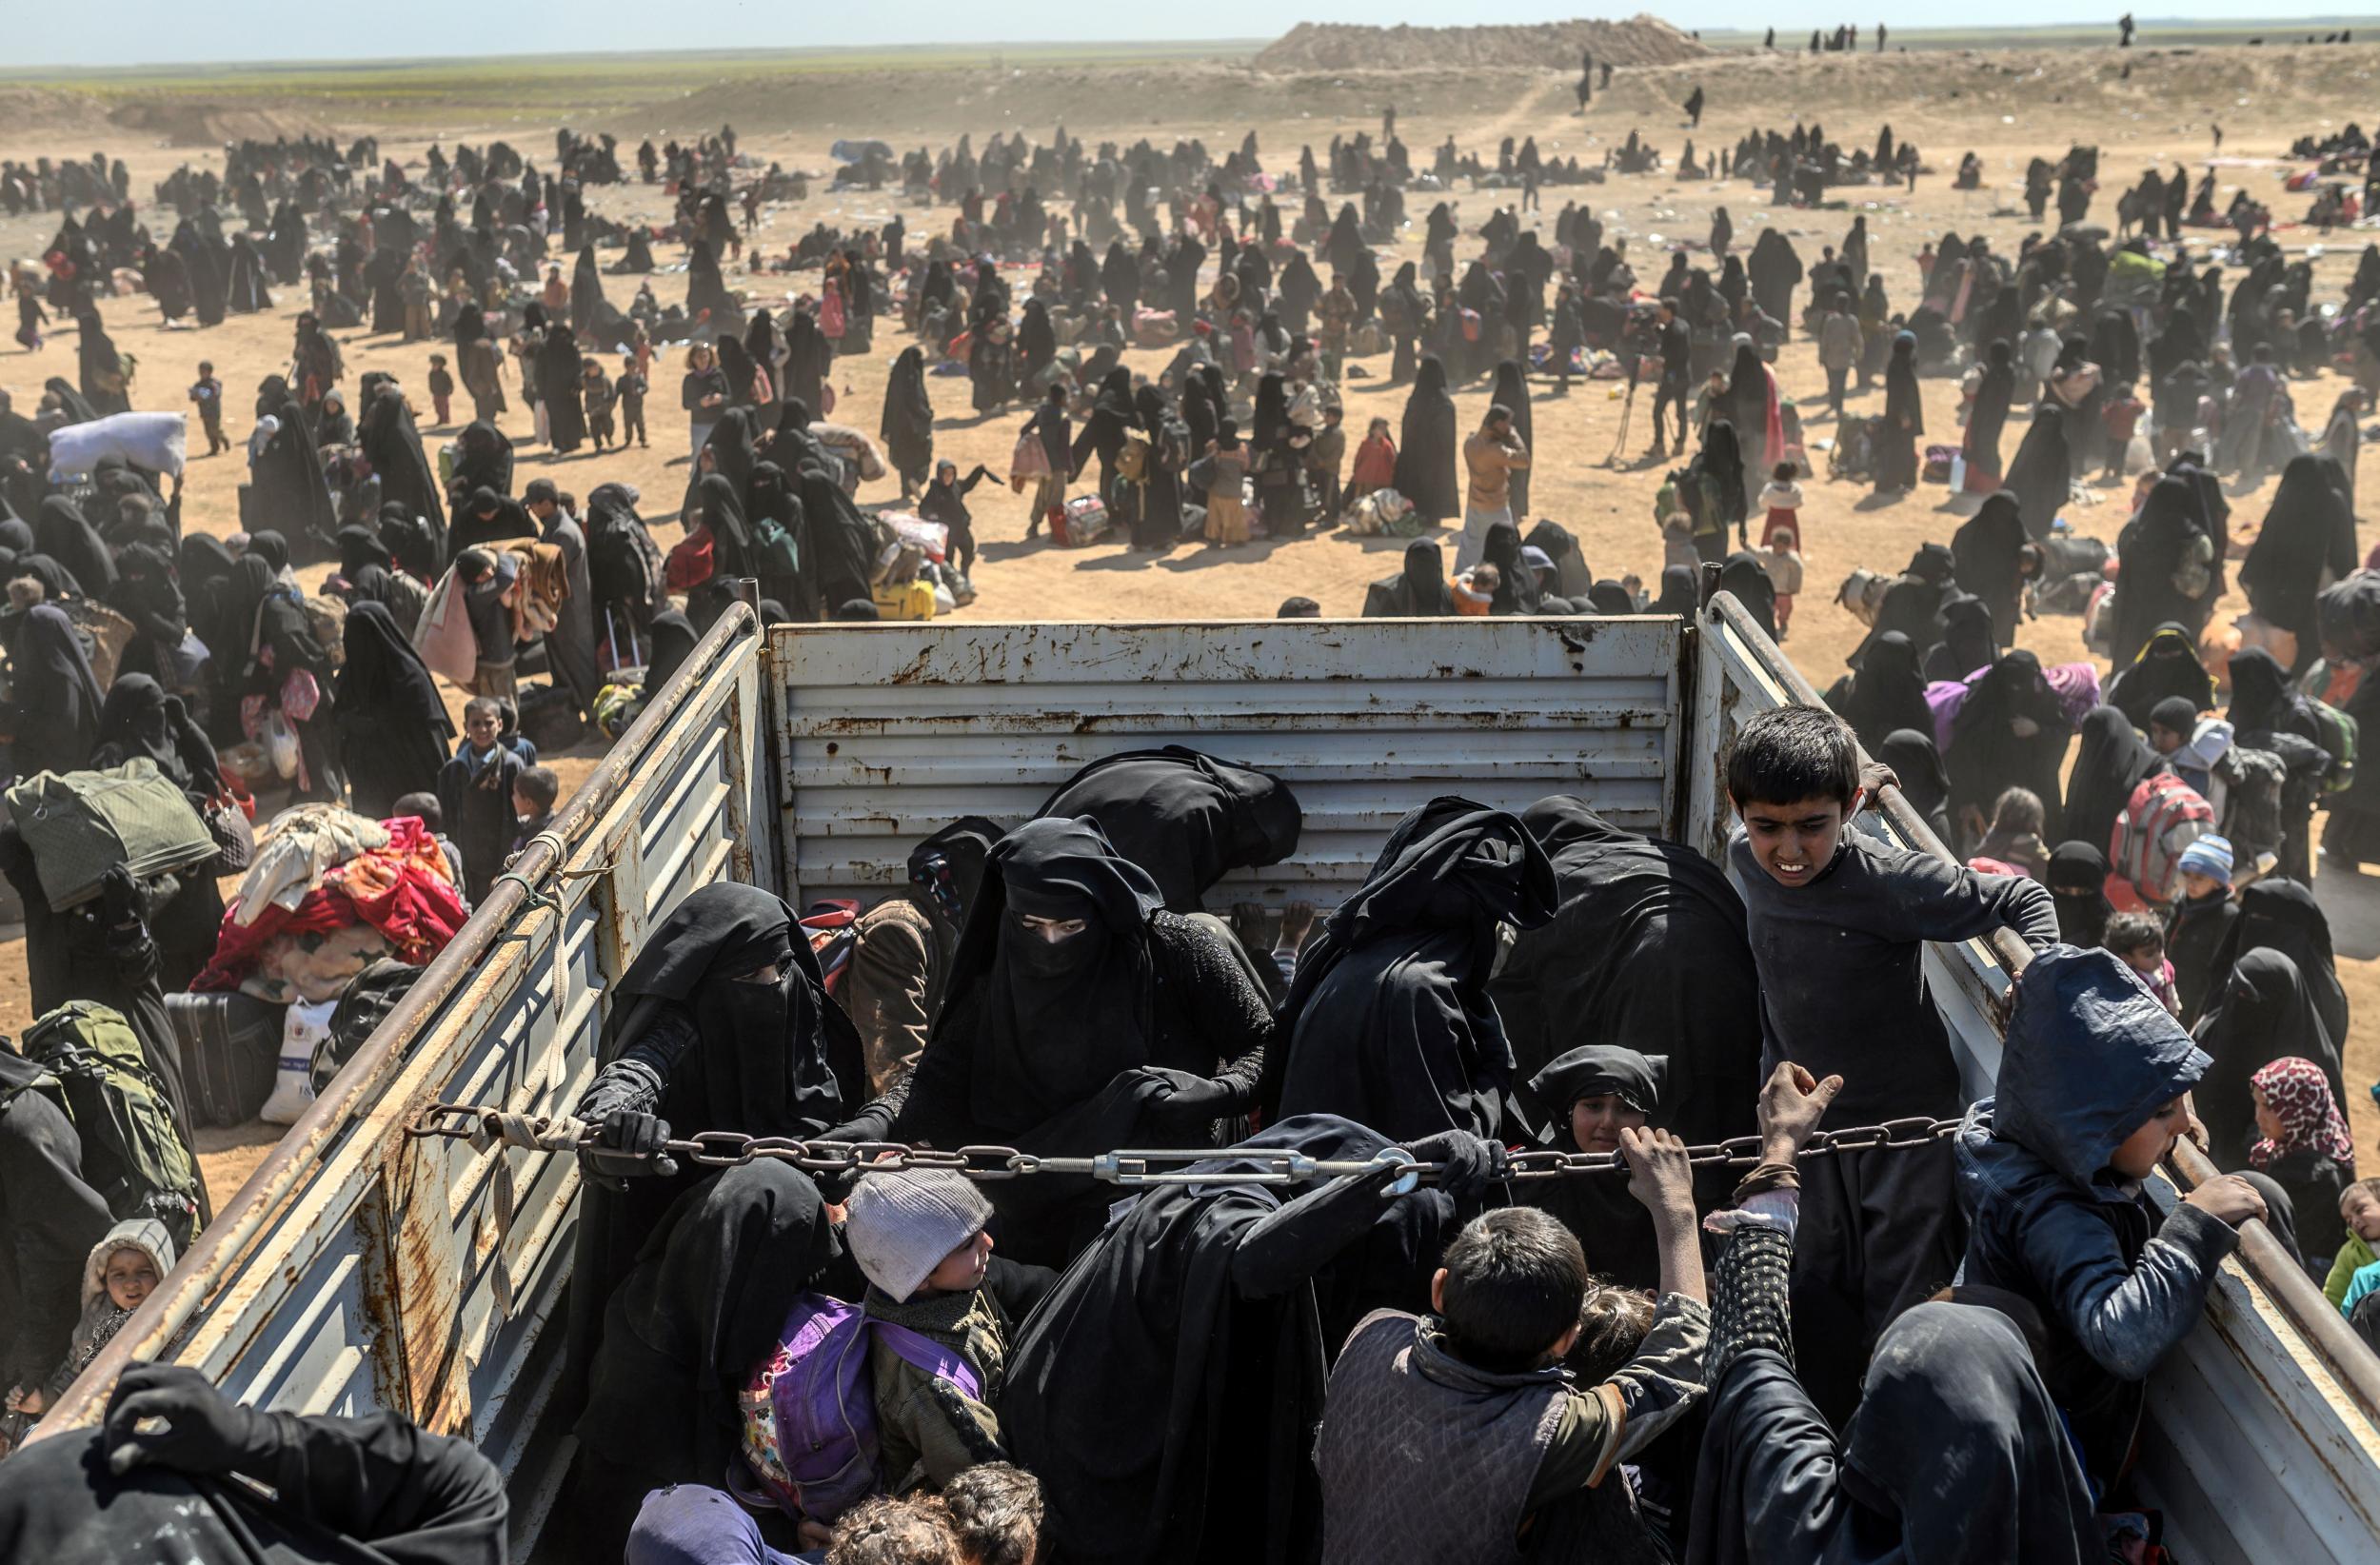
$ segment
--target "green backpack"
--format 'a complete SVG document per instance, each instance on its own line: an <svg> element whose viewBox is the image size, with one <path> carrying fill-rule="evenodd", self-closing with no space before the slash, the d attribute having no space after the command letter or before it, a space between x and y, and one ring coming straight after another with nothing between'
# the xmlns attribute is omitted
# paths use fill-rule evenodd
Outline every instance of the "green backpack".
<svg viewBox="0 0 2380 1565"><path fill-rule="evenodd" d="M2332 756L2333 765L2322 782L2322 791L2327 794L2344 793L2353 784L2359 723L2334 705L2317 699L2308 698L2308 704L2313 714L2319 744Z"/></svg>
<svg viewBox="0 0 2380 1565"><path fill-rule="evenodd" d="M800 544L792 533L773 518L760 517L754 522L752 529L757 556L755 564L758 574L774 577L795 577L801 573Z"/></svg>
<svg viewBox="0 0 2380 1565"><path fill-rule="evenodd" d="M173 1119L165 1087L147 1060L139 1040L120 1012L86 1001L74 1001L51 1011L34 1022L23 1038L26 1057L47 1067L58 1080L66 1107L83 1145L83 1179L103 1197L117 1219L157 1216L183 1237L200 1209L201 1178L195 1159Z"/></svg>

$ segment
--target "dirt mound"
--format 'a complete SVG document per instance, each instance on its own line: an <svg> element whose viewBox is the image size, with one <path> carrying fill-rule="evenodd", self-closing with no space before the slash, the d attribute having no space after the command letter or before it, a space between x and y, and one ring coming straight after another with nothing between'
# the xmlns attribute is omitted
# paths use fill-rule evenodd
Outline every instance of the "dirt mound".
<svg viewBox="0 0 2380 1565"><path fill-rule="evenodd" d="M105 129L109 118L98 101L84 91L34 87L0 87L0 122L20 130L36 127L42 135L66 135Z"/></svg>
<svg viewBox="0 0 2380 1565"><path fill-rule="evenodd" d="M262 140L328 133L330 128L310 116L282 109L262 108L225 108L197 99L145 98L114 108L107 119L121 129L150 135L172 147L219 148L229 142L250 138Z"/></svg>
<svg viewBox="0 0 2380 1565"><path fill-rule="evenodd" d="M1301 23L1254 58L1256 69L1267 71L1332 69L1504 67L1572 69L1584 50L1616 67L1664 66L1709 55L1710 49L1665 21L1642 13L1626 21L1580 20L1533 25L1447 28L1382 27Z"/></svg>

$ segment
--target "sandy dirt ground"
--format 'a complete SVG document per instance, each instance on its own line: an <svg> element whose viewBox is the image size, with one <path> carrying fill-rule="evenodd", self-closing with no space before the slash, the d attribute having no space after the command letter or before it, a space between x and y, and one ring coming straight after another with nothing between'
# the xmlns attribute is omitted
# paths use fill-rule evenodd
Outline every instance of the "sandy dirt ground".
<svg viewBox="0 0 2380 1565"><path fill-rule="evenodd" d="M1897 309L1914 305L1919 248L1948 230L1984 234L2006 255L2033 229L2016 197L2027 158L2093 140L2104 149L2097 222L2147 164L2201 169L2223 125L2218 207L2242 184L2292 223L2308 201L2279 188L2287 143L2350 119L2380 55L2361 49L1950 52L1879 57L1739 56L1622 74L1582 117L1562 74L1458 71L1260 77L1240 68L1186 66L1168 70L902 74L719 89L640 109L594 109L563 122L636 140L736 125L747 153L823 173L835 137L875 134L903 149L1020 129L1044 142L1055 123L1091 140L1199 135L1219 150L1254 126L1267 168L1294 168L1299 145L1379 128L1379 108L1393 101L1418 165L1446 135L1491 157L1501 135L1536 135L1541 151L1593 161L1634 128L1674 156L1689 133L1674 105L1699 81L1712 100L1695 143L1709 153L1754 127L1789 129L1798 112L1848 147L1874 143L1880 123L1922 147L1930 169L1915 189L1843 188L1830 210L1776 208L1741 182L1682 183L1656 174L1544 192L1545 210L1523 215L1548 231L1565 200L1592 206L1650 284L1674 240L1700 248L1714 206L1727 205L1746 250L1763 224L1781 228L1809 264L1866 212L1873 256ZM1367 583L1395 571L1401 541L1325 535L1221 551L1187 545L1165 556L1024 542L1025 505L989 483L976 492L978 619L1072 620L1268 617L1290 595L1314 597L1330 616L1359 613ZM1645 463L1651 388L1631 414L1618 386L1581 382L1566 397L1535 384L1534 513L1567 525L1599 577L1657 577L1662 555L1651 502L1667 466ZM1964 514L1937 485L1881 504L1861 485L1829 482L1817 450L1801 535L1809 571L1787 649L1821 688L1837 675L1863 628L1830 600L1853 568L1897 569L1923 541L1946 541ZM202 331L165 330L145 295L109 300L104 313L118 346L139 359L135 406L177 410L201 357L216 364L240 439L255 384L287 366L297 300L285 292L274 310ZM516 485L543 475L581 496L606 480L636 485L664 549L680 536L671 514L686 483L685 425L675 407L680 354L656 361L650 450L549 457L518 408L504 423L519 451ZM2360 1020L2346 1052L2357 1140L2380 1145L2380 1114L2361 1088L2380 1072L2380 882L2325 867L2316 887L2337 932L2341 973ZM55 134L26 119L0 120L0 156L120 154L130 164L136 195L181 162L220 164L220 153L184 149L65 111ZM385 125L361 112L316 122L345 137L380 129L385 152L418 169L429 140L506 138L546 167L555 119L434 124L417 105ZM1002 471L1025 409L975 418L964 379L928 379L938 407L937 454ZM807 201L765 208L754 245L778 255L813 224L875 226L896 211L897 191L834 193L818 178ZM348 376L386 369L407 386L431 446L455 432L433 428L425 384L428 345L358 331L343 335ZM874 433L889 363L909 341L891 321L867 355L836 363L837 416ZM187 484L186 525L220 534L234 531L241 457L195 460ZM1359 361L1342 386L1352 446L1373 415L1398 422L1405 396L1383 355ZM2316 299L2337 299L2365 236L2286 226L2278 236L2291 253L2318 254ZM1813 346L1796 336L1775 364L1782 391L1800 400L1813 445L1832 435ZM23 398L74 364L70 329L37 355L0 351L0 382ZM209 1181L224 1194L261 1158L265 1138L250 1130L208 1139ZM656 186L591 188L592 207L613 217L665 221L666 199ZM2129 486L2095 491L2068 512L2078 531L2112 541L2125 519ZM2049 662L2081 658L2078 619L2041 619L2020 640ZM1925 381L1927 442L1957 442L1958 385ZM777 307L817 275L752 276L736 265L728 278L752 306ZM0 946L0 1031L27 1020L20 948ZM2317 430L2346 383L2330 375L2293 387L2300 422ZM1458 190L1467 260L1478 226L1517 192ZM0 251L36 254L54 219L0 225ZM2272 483L2232 493L2234 533L2251 533L2272 496ZM684 296L682 251L664 245L654 288L664 302ZM1409 193L1413 230L1380 264L1417 257L1431 195ZM1984 159L1986 189L1954 191L1949 174L1970 148ZM1485 381L1456 389L1459 428L1475 427L1488 401ZM905 208L913 246L952 212ZM1157 374L1168 350L1128 353L1134 370ZM562 760L566 786L591 765L592 748ZM610 298L625 307L635 282L606 277ZM1881 388L1853 402L1854 413L1880 410ZM894 497L891 480L863 489L863 501ZM2012 455L2024 420L2020 409L2003 444ZM2227 235L2192 233L2197 251Z"/></svg>

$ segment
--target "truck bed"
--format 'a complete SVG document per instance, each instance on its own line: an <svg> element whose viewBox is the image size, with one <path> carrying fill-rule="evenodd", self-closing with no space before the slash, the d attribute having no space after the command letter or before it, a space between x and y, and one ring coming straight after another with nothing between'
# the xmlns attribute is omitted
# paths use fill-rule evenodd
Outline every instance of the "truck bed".
<svg viewBox="0 0 2380 1565"><path fill-rule="evenodd" d="M653 921L691 887L726 877L772 886L790 900L879 893L901 882L909 844L960 813L1021 821L1081 763L1112 752L1180 743L1285 774L1307 810L1299 852L1285 864L1233 878L1217 899L1335 902L1359 883L1393 822L1438 792L1515 808L1550 792L1576 792L1617 822L1716 852L1730 823L1716 766L1736 725L1755 711L1816 694L1728 599L1695 624L1669 619L778 626L762 639L741 607L725 618L388 1019L41 1427L93 1423L123 1363L138 1356L194 1364L242 1400L311 1413L393 1409L480 1444L512 1480L517 1558L534 1548L570 1444L543 1419L558 1350L578 1179L571 1157L405 1137L425 1104L444 1099L535 1113L565 1111L591 1075L606 983L624 970ZM2184 1565L2374 1559L2380 1512L2380 1364L2254 1224L2199 1329L2152 1379L2142 1471ZM1971 942L1930 949L1926 967L1973 1093L1987 1091L1998 1060L1997 1012L2023 951ZM1863 828L1939 847L1890 794Z"/></svg>

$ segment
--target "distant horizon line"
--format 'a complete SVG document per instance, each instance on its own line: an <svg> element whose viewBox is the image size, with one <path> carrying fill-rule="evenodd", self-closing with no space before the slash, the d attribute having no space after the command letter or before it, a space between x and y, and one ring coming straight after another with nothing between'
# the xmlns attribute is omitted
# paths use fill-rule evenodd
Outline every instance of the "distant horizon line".
<svg viewBox="0 0 2380 1565"><path fill-rule="evenodd" d="M1259 51L1287 37L1285 32L1266 37L1218 34L1140 39L1083 39L1078 36L1016 36L838 44L795 44L730 49L611 49L533 51L535 60L589 62L644 59L682 62L707 58L746 62L764 57L946 51L955 48L981 48L989 52L1062 45L1087 53L1202 49ZM0 86L50 83L61 77L122 77L161 70L254 76L322 68L399 69L461 63L501 63L484 50L402 55L313 55L229 60L162 60L103 63L65 62L0 69ZM2380 26L2380 12L2291 15L2137 16L2134 22L2141 32L2162 28L2258 30L2279 35L2306 27ZM1697 38L1706 32L1722 39L1759 38L1764 28L1733 26L1693 29L1647 10L1625 17L1573 17L1516 23L1351 23L1303 20L1290 29L1306 26L1454 31L1482 27L1554 27L1587 21L1624 23L1644 15ZM2100 27L2115 31L2113 20L1947 25L1887 22L1894 32L1914 39L1930 34L2070 32Z"/></svg>

